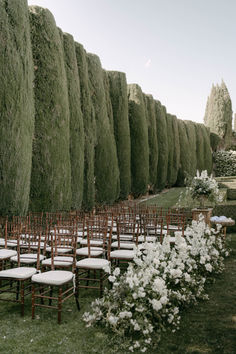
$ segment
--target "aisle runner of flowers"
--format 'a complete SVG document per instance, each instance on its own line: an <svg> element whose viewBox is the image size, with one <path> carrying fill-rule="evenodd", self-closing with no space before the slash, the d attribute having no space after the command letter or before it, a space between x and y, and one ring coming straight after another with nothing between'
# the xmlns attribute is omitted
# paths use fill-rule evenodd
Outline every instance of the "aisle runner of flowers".
<svg viewBox="0 0 236 354"><path fill-rule="evenodd" d="M120 269L116 268L109 277L113 289L106 289L103 298L95 300L91 306L91 312L84 313L83 318L87 326L98 324L104 326L113 332L130 351L145 352L149 346L159 341L162 331L170 327L173 332L178 328L180 320L180 310L187 304L193 303L200 299L207 299L204 289L207 279L215 274L222 272L224 258L228 254L219 230L210 229L202 220L198 222L193 221L186 231L185 239L177 231L175 244L172 248L168 235L162 243L146 243L136 249L136 255L133 263L129 265L126 273L120 274ZM124 342L124 337L129 339Z"/></svg>

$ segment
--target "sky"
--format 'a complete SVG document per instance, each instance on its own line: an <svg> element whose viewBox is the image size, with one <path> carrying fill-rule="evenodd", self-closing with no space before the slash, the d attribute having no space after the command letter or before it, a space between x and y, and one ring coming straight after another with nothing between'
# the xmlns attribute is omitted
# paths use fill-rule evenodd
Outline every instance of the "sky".
<svg viewBox="0 0 236 354"><path fill-rule="evenodd" d="M139 85L144 93L149 94L166 106L168 113L176 115L180 119L203 122L206 102L211 90L212 84L220 84L223 79L229 91L232 102L233 111L236 112L236 45L235 41L236 29L236 0L28 0L28 5L36 5L47 8L53 13L57 25L64 31L73 35L74 40L82 44L87 52L95 53L99 56L104 69L126 72L127 83L135 83Z"/></svg>

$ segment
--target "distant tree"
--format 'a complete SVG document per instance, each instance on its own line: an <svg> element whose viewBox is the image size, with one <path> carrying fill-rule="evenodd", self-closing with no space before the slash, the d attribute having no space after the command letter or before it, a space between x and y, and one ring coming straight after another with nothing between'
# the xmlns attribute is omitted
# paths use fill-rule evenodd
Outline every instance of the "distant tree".
<svg viewBox="0 0 236 354"><path fill-rule="evenodd" d="M227 88L223 80L222 81L221 85L212 86L211 94L208 98L205 111L204 122L207 127L209 127L211 132L218 134L223 141L224 148L228 148L231 146L232 128L232 105L229 93Z"/></svg>

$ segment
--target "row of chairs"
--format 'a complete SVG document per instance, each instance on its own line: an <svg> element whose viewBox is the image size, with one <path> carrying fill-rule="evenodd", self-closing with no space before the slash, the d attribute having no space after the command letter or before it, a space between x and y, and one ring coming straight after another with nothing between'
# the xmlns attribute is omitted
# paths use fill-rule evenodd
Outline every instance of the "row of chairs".
<svg viewBox="0 0 236 354"><path fill-rule="evenodd" d="M114 212L110 209L100 210L95 214L73 215L69 214L47 215L46 223L41 222L37 215L31 215L29 219L15 219L12 223L7 221L4 229L5 237L0 240L3 247L0 251L0 295L4 294L2 300L6 301L5 292L15 293L15 298L10 300L21 303L21 314L24 315L24 298L27 294L32 293L32 319L35 315L35 308L39 306L48 308L55 308L58 312L58 323L61 323L61 311L63 302L74 295L78 309L80 307L78 297L80 288L95 288L100 290L100 296L103 291L103 283L107 276L105 270L109 268L111 263L130 262L134 256L134 246L144 242L151 242L155 240L162 242L163 235L177 229L182 231L184 236L185 217L183 213L167 213L165 218L150 210L142 213L124 208L121 213ZM57 296L53 296L55 287L57 291ZM98 282L98 286L94 286L94 282ZM44 304L48 299L48 305Z"/></svg>

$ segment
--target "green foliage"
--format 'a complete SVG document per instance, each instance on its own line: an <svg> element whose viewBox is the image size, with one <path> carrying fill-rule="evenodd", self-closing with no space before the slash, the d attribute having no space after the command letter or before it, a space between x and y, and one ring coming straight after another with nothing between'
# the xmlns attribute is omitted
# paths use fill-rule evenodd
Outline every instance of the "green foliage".
<svg viewBox="0 0 236 354"><path fill-rule="evenodd" d="M138 196L142 194L146 193L148 184L149 176L149 159L148 136L148 132L147 121L145 113L145 105L141 88L136 84L129 84L128 87L128 98L129 116L129 120L131 143L131 190L134 196Z"/></svg>
<svg viewBox="0 0 236 354"><path fill-rule="evenodd" d="M174 141L174 134L172 120L173 120L172 115L167 113L166 117L167 127L168 145L168 162L167 177L168 187L172 186L174 184L172 180L172 177L173 173L172 173L174 157L174 148L175 150Z"/></svg>
<svg viewBox="0 0 236 354"><path fill-rule="evenodd" d="M193 177L194 176L195 176L197 169L197 164L196 145L196 137L195 124L191 121L184 121L188 140L188 147L190 155L190 159L189 168L188 174Z"/></svg>
<svg viewBox="0 0 236 354"><path fill-rule="evenodd" d="M156 122L156 117L155 102L152 96L150 95L144 95L144 99L146 104L146 112L148 128L148 132L149 152L149 185L150 190L155 191L155 189L157 178L158 153L157 131Z"/></svg>
<svg viewBox="0 0 236 354"><path fill-rule="evenodd" d="M90 92L95 113L97 137L97 144L95 148L95 175L96 197L96 201L99 203L113 203L119 196L119 171L115 140L111 125L109 119L107 109L106 95L105 95L103 71L101 65L99 57L93 54L87 54L88 65L89 83Z"/></svg>
<svg viewBox="0 0 236 354"><path fill-rule="evenodd" d="M208 128L202 124L201 125L202 133L204 141L204 170L207 170L209 175L212 171L212 153L210 141L210 132L209 128Z"/></svg>
<svg viewBox="0 0 236 354"><path fill-rule="evenodd" d="M94 174L95 152L96 130L95 114L92 102L89 86L87 56L86 52L81 44L75 42L75 46L80 85L80 89L81 109L83 114L84 130L85 137L84 150L84 175L83 196L83 200L82 204L84 209L88 210L92 209L95 203L95 184L94 180L95 178Z"/></svg>
<svg viewBox="0 0 236 354"><path fill-rule="evenodd" d="M115 137L117 153L120 175L120 199L126 199L131 191L131 150L130 133L128 113L128 106L127 85L125 73L113 71L108 71L107 74L108 74L110 95L113 113L114 133Z"/></svg>
<svg viewBox="0 0 236 354"><path fill-rule="evenodd" d="M171 185L175 185L177 180L178 173L180 161L180 144L179 137L178 124L178 120L176 116L172 116L172 121L173 137L173 141L172 143L174 147L173 157L173 161L171 170L171 174L169 178L170 182Z"/></svg>
<svg viewBox="0 0 236 354"><path fill-rule="evenodd" d="M191 151L189 148L189 142L187 133L185 125L185 122L181 120L178 120L179 137L180 147L180 162L177 180L177 184L178 186L182 186L184 185L184 181L188 174L190 174L191 170Z"/></svg>
<svg viewBox="0 0 236 354"><path fill-rule="evenodd" d="M27 213L29 200L31 164L32 158L32 142L34 127L34 110L33 87L33 65L30 38L30 33L27 0L16 0L6 1L0 0L0 78L1 82L0 87L0 138L1 142L0 147L0 215L22 215Z"/></svg>
<svg viewBox="0 0 236 354"><path fill-rule="evenodd" d="M64 46L64 58L67 78L68 94L70 113L70 150L71 172L72 207L74 209L79 209L81 206L83 198L84 163L84 127L80 101L80 82L78 72L77 62L73 37L69 34L63 34L62 38Z"/></svg>
<svg viewBox="0 0 236 354"><path fill-rule="evenodd" d="M230 147L231 143L232 133L232 105L229 93L226 86L224 82L222 81L221 85L212 86L211 94L208 98L206 108L204 119L204 122L207 127L209 127L211 132L218 134L220 138L224 140L224 147L226 148Z"/></svg>
<svg viewBox="0 0 236 354"><path fill-rule="evenodd" d="M216 176L235 176L236 174L236 152L234 151L220 151L215 153L214 152L213 159L214 157L215 168L215 172Z"/></svg>
<svg viewBox="0 0 236 354"><path fill-rule="evenodd" d="M216 151L219 144L221 140L221 139L218 135L212 132L210 132L210 143L212 151Z"/></svg>
<svg viewBox="0 0 236 354"><path fill-rule="evenodd" d="M203 171L205 166L204 157L204 138L202 132L201 124L195 123L196 137L196 147L197 165L197 169L199 172Z"/></svg>
<svg viewBox="0 0 236 354"><path fill-rule="evenodd" d="M165 107L161 105L160 101L155 101L156 119L157 132L158 150L158 159L157 174L156 189L161 190L166 186L167 182L168 159L168 139L167 130L166 115L166 111Z"/></svg>
<svg viewBox="0 0 236 354"><path fill-rule="evenodd" d="M52 15L47 9L43 9L39 7L30 7L30 13L31 35L35 73L34 89L35 93L35 133L33 143L33 153L31 182L30 209L34 211L48 210L46 211L65 210L70 209L71 205L71 175L70 154L69 150L70 144L69 135L70 131L69 122L69 112L68 93L64 59L63 47L59 33Z"/></svg>

